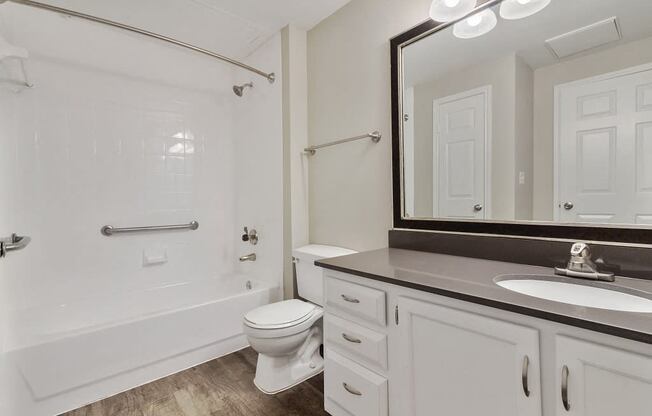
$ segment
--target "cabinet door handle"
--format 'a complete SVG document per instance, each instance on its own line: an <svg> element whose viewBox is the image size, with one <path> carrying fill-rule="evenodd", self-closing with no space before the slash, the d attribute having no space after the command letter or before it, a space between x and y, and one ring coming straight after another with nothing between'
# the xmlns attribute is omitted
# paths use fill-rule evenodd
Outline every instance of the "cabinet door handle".
<svg viewBox="0 0 652 416"><path fill-rule="evenodd" d="M341 296L344 301L356 304L360 303L360 300L355 298L350 297L346 295L342 294Z"/></svg>
<svg viewBox="0 0 652 416"><path fill-rule="evenodd" d="M349 393L356 396L362 396L362 393L358 390L350 386L345 382L343 383L342 383L345 390Z"/></svg>
<svg viewBox="0 0 652 416"><path fill-rule="evenodd" d="M522 368L522 385L525 396L528 397L530 396L530 392L528 382L529 362L529 358L526 354L523 359Z"/></svg>
<svg viewBox="0 0 652 416"><path fill-rule="evenodd" d="M342 337L347 341L353 343L360 344L363 342L360 339L352 337L345 333L342 333Z"/></svg>
<svg viewBox="0 0 652 416"><path fill-rule="evenodd" d="M569 369L565 364L562 369L561 382L561 397L563 406L566 411L570 411L570 404L568 398L568 387Z"/></svg>

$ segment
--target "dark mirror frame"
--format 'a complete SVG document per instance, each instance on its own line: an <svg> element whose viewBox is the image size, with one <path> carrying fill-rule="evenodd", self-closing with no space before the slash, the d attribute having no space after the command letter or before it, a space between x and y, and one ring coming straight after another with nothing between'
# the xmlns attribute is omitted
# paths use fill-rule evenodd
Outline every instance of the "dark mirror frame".
<svg viewBox="0 0 652 416"><path fill-rule="evenodd" d="M404 205L402 190L403 173L402 156L402 49L422 38L449 27L457 22L441 24L430 19L398 35L390 40L391 56L392 168L393 182L393 223L395 229L406 229L510 236L591 241L605 241L629 244L652 244L652 229L632 228L613 226L602 226L562 224L546 222L514 222L463 220L454 221L442 219L407 219L403 217ZM480 5L471 13L500 4L503 0L479 0Z"/></svg>

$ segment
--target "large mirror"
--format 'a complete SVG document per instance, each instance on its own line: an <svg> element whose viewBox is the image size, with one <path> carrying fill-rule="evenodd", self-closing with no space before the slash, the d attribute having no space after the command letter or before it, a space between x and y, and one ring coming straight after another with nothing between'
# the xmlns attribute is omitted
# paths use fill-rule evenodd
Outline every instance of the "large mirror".
<svg viewBox="0 0 652 416"><path fill-rule="evenodd" d="M635 228L652 227L652 17L652 0L507 0L480 2L472 15L410 35L397 49L398 109L400 129L400 171L401 219L570 224ZM433 8L468 6L469 0L434 0Z"/></svg>

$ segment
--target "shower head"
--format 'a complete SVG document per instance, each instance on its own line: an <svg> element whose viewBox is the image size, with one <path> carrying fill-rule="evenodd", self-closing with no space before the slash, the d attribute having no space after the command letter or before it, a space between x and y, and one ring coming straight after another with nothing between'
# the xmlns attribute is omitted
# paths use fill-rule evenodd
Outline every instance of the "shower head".
<svg viewBox="0 0 652 416"><path fill-rule="evenodd" d="M244 92L245 88L249 87L251 88L253 87L253 83L251 82L238 86L238 85L233 86L233 91L238 97L242 97Z"/></svg>

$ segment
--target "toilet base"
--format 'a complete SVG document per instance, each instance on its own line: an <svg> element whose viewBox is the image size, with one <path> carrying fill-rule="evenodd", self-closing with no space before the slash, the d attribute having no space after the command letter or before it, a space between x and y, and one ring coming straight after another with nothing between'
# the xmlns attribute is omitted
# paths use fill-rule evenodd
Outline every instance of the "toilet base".
<svg viewBox="0 0 652 416"><path fill-rule="evenodd" d="M259 390L266 394L273 395L286 390L322 372L324 367L324 358L320 355L321 337L321 331L319 327L313 327L310 335L299 351L292 355L276 357L269 356L259 353L254 383Z"/></svg>
<svg viewBox="0 0 652 416"><path fill-rule="evenodd" d="M318 369L312 370L301 377L295 380L287 380L285 382L279 382L277 386L273 387L277 390L268 390L267 384L261 385L259 384L258 377L254 377L254 385L262 392L268 395L274 395L282 392L296 386L309 379L323 372L324 367L322 362L321 366ZM292 383L290 384L279 388L278 385L284 384L286 383Z"/></svg>

